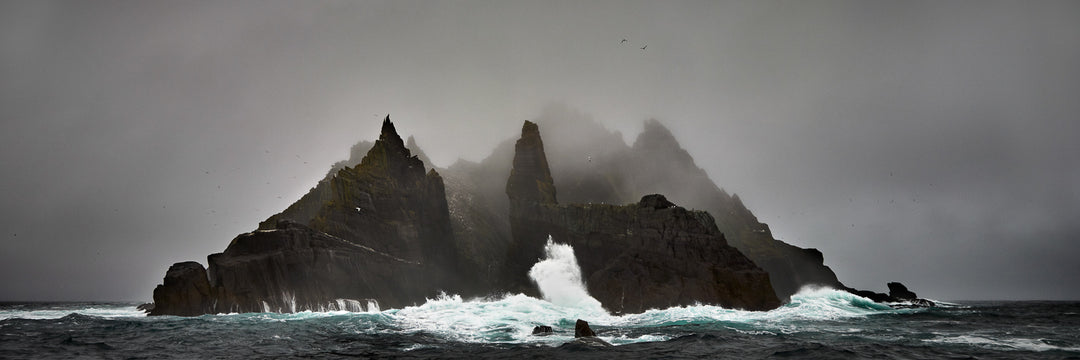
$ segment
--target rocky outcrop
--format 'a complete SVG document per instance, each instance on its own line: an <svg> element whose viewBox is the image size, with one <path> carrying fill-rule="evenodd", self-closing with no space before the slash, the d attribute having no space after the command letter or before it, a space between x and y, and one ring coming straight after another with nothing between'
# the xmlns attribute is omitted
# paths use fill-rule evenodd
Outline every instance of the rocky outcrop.
<svg viewBox="0 0 1080 360"><path fill-rule="evenodd" d="M374 304L384 307L400 307L424 302L425 297L434 297L439 290L438 285L431 282L427 266L417 261L405 259L371 248L360 243L317 231L304 225L287 221L280 221L275 230L261 230L238 236L223 253L209 255L209 275L217 305L215 310L219 312L292 312L308 310L346 310L345 300L359 302L364 310L371 310Z"/></svg>
<svg viewBox="0 0 1080 360"><path fill-rule="evenodd" d="M598 348L596 347L612 347L613 345L597 337L596 333L592 330L586 321L578 319L575 324L575 338L574 340L563 345L563 347L573 347L577 346Z"/></svg>
<svg viewBox="0 0 1080 360"><path fill-rule="evenodd" d="M813 285L843 288L842 284L832 270L824 264L824 256L817 249L804 249L774 238L768 225L760 222L736 195L731 195L716 185L705 171L696 165L693 158L679 143L671 132L657 120L646 121L642 132L629 147L619 132L610 132L587 116L564 108L549 107L537 121L544 139L554 144L547 153L560 200L573 203L620 204L636 201L642 194L659 193L683 206L706 211L714 217L716 225L727 241L768 273L777 296L784 301L804 286ZM481 164L494 170L505 169L511 165L508 159L494 155ZM496 152L507 150L501 147Z"/></svg>
<svg viewBox="0 0 1080 360"><path fill-rule="evenodd" d="M704 303L751 310L765 310L777 307L780 303L773 292L768 275L735 249L728 245L709 214L676 206L661 195L648 195L636 204L622 206L602 204L581 204L559 205L537 126L526 121L516 148L513 168L506 189L510 202L510 220L513 239L507 255L507 282L513 290L536 293L534 286L526 277L529 268L539 258L549 235L558 242L572 245L586 282L589 293L610 311L617 313L633 313L655 308Z"/></svg>
<svg viewBox="0 0 1080 360"><path fill-rule="evenodd" d="M893 306L908 307L930 307L935 306L935 303L926 299L918 298L916 294L907 289L906 286L898 282L890 282L886 284L889 289L889 294L879 293L867 290L861 290L848 287L842 287L841 289L850 293L867 298L876 302L887 303L894 303Z"/></svg>
<svg viewBox="0 0 1080 360"><path fill-rule="evenodd" d="M447 270L454 270L453 240L443 180L434 169L425 173L425 164L411 154L387 116L380 137L358 166L343 169L330 181L331 195L310 222L312 228L374 249L394 256Z"/></svg>
<svg viewBox="0 0 1080 360"><path fill-rule="evenodd" d="M271 229L265 221L257 231L240 235L231 242L225 252L208 256L209 272L196 263L175 264L164 283L155 290L155 315L196 315L204 313L262 311L291 312L309 310L372 308L376 301L381 306L399 307L420 303L441 291L458 292L460 275L443 180L435 170L426 171L422 161L410 154L388 117L384 120L380 137L356 166L344 167L287 210L271 218L276 222Z"/></svg>
<svg viewBox="0 0 1080 360"><path fill-rule="evenodd" d="M540 326L535 326L532 331L532 335L543 336L545 336L550 335L554 333L552 327L544 325L538 325Z"/></svg>
<svg viewBox="0 0 1080 360"><path fill-rule="evenodd" d="M173 264L167 271L162 284L157 286L153 293L154 305L149 314L154 315L164 315L195 316L214 312L214 301L206 269L199 263L190 261Z"/></svg>
<svg viewBox="0 0 1080 360"><path fill-rule="evenodd" d="M618 133L610 133L591 120L552 122L559 135L551 149L559 155L550 165L539 125L526 121L520 139L501 144L491 156L479 163L460 161L447 169L425 168L430 165L412 137L404 143L387 116L378 141L355 144L348 160L337 163L310 192L280 213L259 224L258 230L236 237L224 252L208 256L208 270L193 262L174 264L154 293L155 307L151 314L196 315L204 313L242 311L290 311L332 309L366 310L375 306L398 307L422 302L442 290L471 297L511 291L539 295L526 273L541 256L548 233L559 242L573 244L590 293L612 312L631 312L700 302L745 309L770 309L805 284L843 287L815 249L802 249L773 239L767 225L759 222L738 197L717 188L660 123L651 120L631 148ZM709 211L691 211L678 205Z"/></svg>
<svg viewBox="0 0 1080 360"><path fill-rule="evenodd" d="M889 296L895 298L903 300L913 300L918 299L917 295L913 291L908 290L906 286L898 282L888 282L887 286L889 290Z"/></svg>
<svg viewBox="0 0 1080 360"><path fill-rule="evenodd" d="M588 323L581 319L577 319L575 326L575 338L586 337L595 337L596 335L594 331L590 328Z"/></svg>

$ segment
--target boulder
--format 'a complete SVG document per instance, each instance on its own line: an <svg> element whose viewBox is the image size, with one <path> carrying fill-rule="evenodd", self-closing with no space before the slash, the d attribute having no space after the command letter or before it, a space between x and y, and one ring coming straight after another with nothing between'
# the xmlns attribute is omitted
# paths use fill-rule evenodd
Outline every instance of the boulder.
<svg viewBox="0 0 1080 360"><path fill-rule="evenodd" d="M195 316L209 313L213 313L213 295L206 271L202 264L190 261L173 264L167 271L162 284L157 286L154 291L153 296L155 306L148 315L162 315Z"/></svg>
<svg viewBox="0 0 1080 360"><path fill-rule="evenodd" d="M532 332L532 335L544 336L553 334L553 330L550 326L542 325L538 325L540 326L535 326Z"/></svg>
<svg viewBox="0 0 1080 360"><path fill-rule="evenodd" d="M906 286L898 282L888 282L887 286L889 290L889 296L895 298L903 300L914 300L918 299L917 295L913 292L907 289Z"/></svg>
<svg viewBox="0 0 1080 360"><path fill-rule="evenodd" d="M590 328L588 322L581 319L577 319L575 326L575 338L588 337L595 337L596 335L594 331Z"/></svg>

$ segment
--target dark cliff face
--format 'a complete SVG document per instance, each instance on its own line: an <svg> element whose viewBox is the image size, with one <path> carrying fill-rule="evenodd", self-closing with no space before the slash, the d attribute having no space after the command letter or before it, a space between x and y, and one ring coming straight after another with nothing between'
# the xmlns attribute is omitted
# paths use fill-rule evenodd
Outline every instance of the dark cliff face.
<svg viewBox="0 0 1080 360"><path fill-rule="evenodd" d="M388 118L384 123L380 138L357 166L343 169L330 181L331 197L310 221L311 228L339 237L360 243L382 252L413 261L440 266L451 266L453 241L446 201L445 188L441 177L436 171L425 172L425 165L407 149Z"/></svg>
<svg viewBox="0 0 1080 360"><path fill-rule="evenodd" d="M555 201L554 187L537 126L527 121L518 144L506 192L510 200L510 222L513 239L507 257L507 282L511 289L533 293L537 292L527 277L528 268L540 257L548 235L558 242L572 245L591 295L599 300L607 310L618 313L629 313L699 302L752 310L764 310L778 307L780 302L773 293L768 274L727 244L711 216L702 211L689 211L675 205L660 195L645 196L639 203L627 205L587 204L558 205Z"/></svg>
<svg viewBox="0 0 1080 360"><path fill-rule="evenodd" d="M374 144L369 141L361 141L351 147L350 156L347 160L340 161L332 165L327 174L307 193L280 213L274 215L259 224L258 229L273 230L279 220L285 220L302 223L307 223L316 216L322 205L329 201L331 196L330 185L331 181L343 168L357 166Z"/></svg>
<svg viewBox="0 0 1080 360"><path fill-rule="evenodd" d="M460 161L447 169L425 171L425 157L411 137L406 145L387 118L378 141L354 145L349 159L335 164L329 174L297 202L260 224L258 231L238 236L223 253L209 256L209 270L194 262L175 264L155 291L155 315L195 315L218 312L340 309L341 299L376 300L384 307L399 307L419 303L443 290L469 297L510 291L539 295L526 273L541 256L548 234L575 247L590 292L613 312L627 312L699 302L755 310L772 308L804 284L820 284L843 288L816 249L802 249L771 238L767 225L760 223L738 198L718 189L661 124L652 120L632 147L594 122L572 118L556 119L547 115L554 131L526 121L520 140L504 142L482 163ZM556 156L550 165L541 135L544 130L556 135L544 135ZM687 211L661 196L637 196L660 192L681 205L709 211ZM565 202L577 204L558 205L556 187Z"/></svg>
<svg viewBox="0 0 1080 360"><path fill-rule="evenodd" d="M301 224L281 220L273 230L265 230L239 235L224 252L209 256L210 276L217 312L241 312L264 311L287 312L335 309L338 299L348 299L360 301L366 305L371 299L384 307L400 307L422 302L425 296L435 295L425 272L429 269L422 264L375 250L359 243L317 231Z"/></svg>
<svg viewBox="0 0 1080 360"><path fill-rule="evenodd" d="M238 236L225 251L208 257L209 270L197 275L190 265L184 265L183 281L173 281L167 276L166 283L155 290L156 315L195 315L204 313L240 311L293 311L326 309L341 299L376 299L384 306L398 307L419 303L441 291L456 292L459 285L459 265L442 177L434 170L425 172L425 165L408 150L387 116L380 137L355 167L345 166L299 201L260 225L260 230Z"/></svg>
<svg viewBox="0 0 1080 360"><path fill-rule="evenodd" d="M620 204L636 201L641 194L660 193L686 207L704 210L714 216L718 228L731 244L769 273L776 295L784 300L806 285L821 285L839 288L843 286L829 267L825 266L822 254L817 249L803 249L773 238L767 224L761 223L736 195L730 195L715 185L706 172L696 165L693 158L678 142L672 133L657 120L645 121L643 132L627 147L620 134L610 132L587 117L564 109L548 109L539 121L541 133L550 144L551 171L563 202Z"/></svg>

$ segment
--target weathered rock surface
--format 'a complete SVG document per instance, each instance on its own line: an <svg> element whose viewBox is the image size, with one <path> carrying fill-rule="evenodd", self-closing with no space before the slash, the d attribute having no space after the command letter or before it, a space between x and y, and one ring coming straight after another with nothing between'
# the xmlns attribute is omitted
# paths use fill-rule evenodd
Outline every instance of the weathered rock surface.
<svg viewBox="0 0 1080 360"><path fill-rule="evenodd" d="M157 286L153 292L154 306L149 315L164 315L195 316L213 312L213 300L210 283L208 281L206 269L200 264L196 262L181 262L170 266L164 278L163 284Z"/></svg>
<svg viewBox="0 0 1080 360"><path fill-rule="evenodd" d="M590 292L614 313L701 302L746 309L769 309L804 285L814 284L858 291L844 287L823 263L823 255L815 249L802 249L773 239L767 225L758 222L737 196L719 190L659 122L651 121L630 148L619 133L609 133L590 119L563 118L561 123L547 115L556 139L565 138L553 147L557 160L549 165L539 126L528 121L518 142L506 141L481 163L461 161L446 169L425 171L426 158L411 137L405 144L387 117L378 141L355 144L349 159L335 164L325 178L294 204L259 224L258 231L238 236L223 253L209 256L209 270L194 262L175 264L154 292L155 307L150 314L194 315L231 311L290 311L329 309L364 309L370 299L385 307L398 307L421 302L443 290L471 297L509 291L540 295L525 274L540 257L548 234L574 246ZM561 199L576 204L559 205L555 188ZM675 202L710 213L681 208Z"/></svg>
<svg viewBox="0 0 1080 360"><path fill-rule="evenodd" d="M526 121L516 148L513 168L506 189L510 202L510 220L513 239L507 255L507 282L512 290L536 293L534 286L527 278L528 269L542 256L543 247L549 235L558 242L572 245L590 294L608 310L617 313L633 313L655 308L704 303L751 310L767 310L781 305L773 292L767 274L726 242L710 215L701 211L692 211L676 206L661 195L647 195L639 203L622 206L594 204L558 205L537 125Z"/></svg>
<svg viewBox="0 0 1080 360"><path fill-rule="evenodd" d="M684 207L708 211L728 242L769 274L777 298L785 300L804 286L813 285L843 288L842 284L830 268L824 265L824 256L817 249L802 249L774 238L767 224L761 223L736 195L730 195L716 185L665 127L655 120L646 121L644 130L629 147L621 134L609 131L587 116L564 108L548 107L538 121L541 135L552 145L545 149L559 200L567 203L598 204L622 204L636 202L642 194L659 193ZM448 195L465 192L474 194L470 209L502 214L509 211L510 205L503 193L513 160L515 141L507 141L500 144L489 157L478 163L459 162L447 170L459 182L473 185L470 189L448 188ZM494 230L508 232L508 223L489 223Z"/></svg>
<svg viewBox="0 0 1080 360"><path fill-rule="evenodd" d="M223 253L209 255L210 277L218 312L284 312L332 310L347 310L337 303L339 299L358 301L368 310L370 300L383 307L400 307L422 302L427 297L435 297L439 288L428 280L427 269L423 264L378 251L359 243L317 231L304 225L282 220L274 230L260 230L238 236Z"/></svg>
<svg viewBox="0 0 1080 360"><path fill-rule="evenodd" d="M596 335L594 331L590 328L588 322L581 319L577 319L575 325L575 338L586 337L595 337Z"/></svg>
<svg viewBox="0 0 1080 360"><path fill-rule="evenodd" d="M345 166L284 212L271 218L276 221L272 229L264 222L257 231L237 236L225 251L208 257L209 273L196 263L176 264L155 292L155 315L194 315L217 312L272 311L284 312L358 307L352 303L376 300L380 306L398 307L420 303L442 291L457 292L459 284L457 256L442 177L435 171L425 172L424 164L408 150L387 116L380 137L355 167Z"/></svg>

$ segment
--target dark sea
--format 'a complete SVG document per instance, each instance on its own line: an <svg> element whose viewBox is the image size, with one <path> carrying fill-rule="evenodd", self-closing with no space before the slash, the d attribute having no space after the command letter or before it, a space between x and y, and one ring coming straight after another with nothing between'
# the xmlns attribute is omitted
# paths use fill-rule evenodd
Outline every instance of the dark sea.
<svg viewBox="0 0 1080 360"><path fill-rule="evenodd" d="M319 312L218 314L189 318L167 316L147 318L133 303L0 303L0 358L187 359L216 358L550 358L895 358L899 359L988 358L1080 358L1080 302L972 302L944 303L938 308L892 309L843 292L823 289L800 292L789 304L769 312L738 311L712 306L681 307L616 317L594 309L561 306L522 295L464 301L458 296L444 296L415 307L358 312L336 311ZM573 341L574 324L577 318L588 320L600 338L615 346L597 347ZM531 335L535 325L550 325L556 330L552 336Z"/></svg>
<svg viewBox="0 0 1080 360"><path fill-rule="evenodd" d="M470 300L448 294L403 309L381 309L376 302L341 299L308 310L293 302L285 309L264 308L265 312L206 315L197 317L147 316L132 303L0 303L0 358L113 359L305 358L585 358L744 359L773 358L846 359L857 358L906 359L1080 358L1080 302L937 302L939 306L930 308L903 308L902 304L883 305L839 290L805 288L779 308L762 313L702 305L652 310L640 314L611 315L587 293L572 247L549 241L545 248L546 257L533 266L529 274L541 292L543 299L516 294ZM576 319L584 319L608 346L579 342L574 337ZM551 326L555 332L546 336L532 335L534 326ZM288 293L282 299L296 299Z"/></svg>

